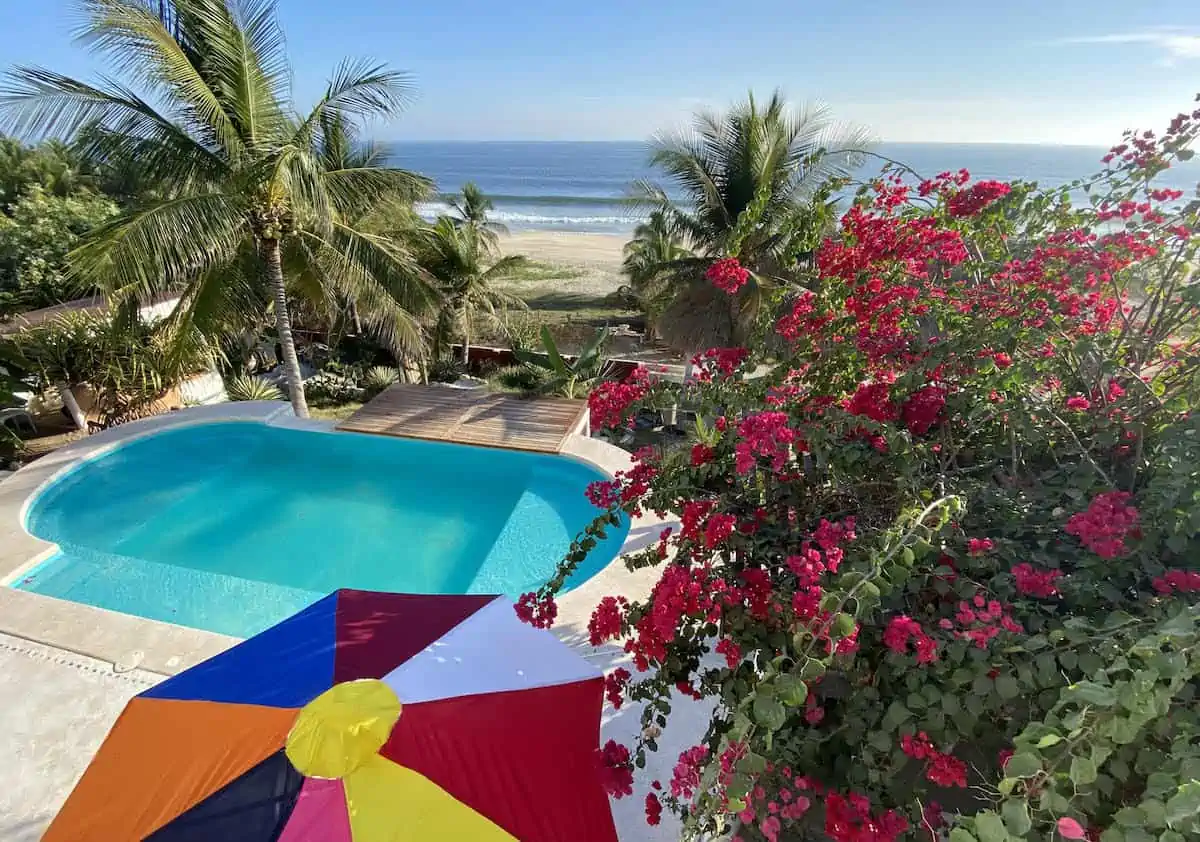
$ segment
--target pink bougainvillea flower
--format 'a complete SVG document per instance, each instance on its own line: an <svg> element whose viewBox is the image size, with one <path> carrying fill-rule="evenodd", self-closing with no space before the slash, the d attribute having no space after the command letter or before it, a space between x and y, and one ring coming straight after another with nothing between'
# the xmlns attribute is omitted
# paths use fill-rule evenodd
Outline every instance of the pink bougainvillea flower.
<svg viewBox="0 0 1200 842"><path fill-rule="evenodd" d="M989 538L970 538L968 541L968 552L972 555L980 555L990 551L994 548L994 542Z"/></svg>
<svg viewBox="0 0 1200 842"><path fill-rule="evenodd" d="M606 792L614 799L619 799L632 793L633 778L631 756L628 748L610 739L603 748L598 751L601 783Z"/></svg>
<svg viewBox="0 0 1200 842"><path fill-rule="evenodd" d="M645 798L644 806L645 812L646 825L655 826L661 823L662 805L657 795L653 793L648 793Z"/></svg>
<svg viewBox="0 0 1200 842"><path fill-rule="evenodd" d="M716 261L706 270L705 277L716 287L729 294L735 294L748 282L750 274L740 263L736 258L728 257Z"/></svg>
<svg viewBox="0 0 1200 842"><path fill-rule="evenodd" d="M1018 592L1023 595L1044 598L1052 597L1058 595L1058 589L1054 582L1063 575L1058 570L1049 570L1039 571L1026 562L1012 567L1012 572Z"/></svg>
<svg viewBox="0 0 1200 842"><path fill-rule="evenodd" d="M1073 515L1067 522L1065 530L1068 534L1078 537L1085 547L1103 558L1115 558L1126 553L1125 539L1136 531L1140 515L1138 509L1128 504L1131 496L1128 492L1114 491L1100 494L1093 498L1087 510Z"/></svg>
<svg viewBox="0 0 1200 842"><path fill-rule="evenodd" d="M1059 833L1063 838L1071 840L1080 840L1085 838L1086 832L1083 826L1075 819L1068 817L1063 817L1058 820L1056 827Z"/></svg>
<svg viewBox="0 0 1200 842"><path fill-rule="evenodd" d="M519 619L537 628L551 628L557 616L557 606L553 596L548 595L540 599L536 592L527 592L521 596L513 607Z"/></svg>

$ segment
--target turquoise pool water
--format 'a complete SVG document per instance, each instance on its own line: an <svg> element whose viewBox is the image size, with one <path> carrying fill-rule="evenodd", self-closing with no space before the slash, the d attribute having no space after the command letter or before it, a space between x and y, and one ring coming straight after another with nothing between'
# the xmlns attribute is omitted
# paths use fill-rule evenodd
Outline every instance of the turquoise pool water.
<svg viewBox="0 0 1200 842"><path fill-rule="evenodd" d="M604 475L589 466L561 457L356 434L302 431L249 422L218 422L173 429L137 439L82 464L47 487L28 509L27 528L33 535L58 544L62 552L13 584L18 588L135 615L238 636L250 636L340 587L419 593L502 593L515 596L546 581L574 537L597 513L583 494L588 483ZM616 556L628 527L613 531L569 584L578 585Z"/></svg>

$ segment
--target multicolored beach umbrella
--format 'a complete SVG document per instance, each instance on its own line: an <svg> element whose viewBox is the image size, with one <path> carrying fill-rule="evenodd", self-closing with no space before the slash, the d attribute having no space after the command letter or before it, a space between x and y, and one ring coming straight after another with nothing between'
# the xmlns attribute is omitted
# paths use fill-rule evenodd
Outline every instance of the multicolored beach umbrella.
<svg viewBox="0 0 1200 842"><path fill-rule="evenodd" d="M550 634L520 623L507 599L488 596L427 596L340 590L276 626L152 688L130 702L44 837L48 842L120 842L147 839L156 842L424 842L435 840L550 842L615 842L615 828L596 759L603 689L601 673Z"/></svg>

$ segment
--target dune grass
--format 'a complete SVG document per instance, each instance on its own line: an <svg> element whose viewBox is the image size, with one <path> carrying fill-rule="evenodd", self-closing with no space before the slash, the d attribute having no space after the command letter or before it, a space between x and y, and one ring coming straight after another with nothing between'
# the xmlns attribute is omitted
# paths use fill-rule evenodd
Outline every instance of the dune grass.
<svg viewBox="0 0 1200 842"><path fill-rule="evenodd" d="M531 260L521 265L515 266L501 276L504 280L526 282L538 282L576 279L586 274L585 270L580 268L541 261Z"/></svg>

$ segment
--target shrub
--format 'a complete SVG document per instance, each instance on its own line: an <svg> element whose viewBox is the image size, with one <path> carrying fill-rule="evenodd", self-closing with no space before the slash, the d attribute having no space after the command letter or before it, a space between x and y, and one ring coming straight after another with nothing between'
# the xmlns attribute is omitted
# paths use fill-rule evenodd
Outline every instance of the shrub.
<svg viewBox="0 0 1200 842"><path fill-rule="evenodd" d="M429 383L454 383L467 373L466 369L458 359L443 358L430 363L428 375Z"/></svg>
<svg viewBox="0 0 1200 842"><path fill-rule="evenodd" d="M305 394L313 403L332 405L338 405L362 399L364 393L352 371L343 374L325 369L305 381Z"/></svg>
<svg viewBox="0 0 1200 842"><path fill-rule="evenodd" d="M280 401L286 398L278 386L263 378L250 375L237 375L226 380L225 389L230 401Z"/></svg>
<svg viewBox="0 0 1200 842"><path fill-rule="evenodd" d="M662 575L645 600L605 597L589 623L591 643L622 642L633 663L606 678L611 703L641 702L643 731L630 752L615 744L602 754L620 794L684 695L716 704L702 742L680 755L671 781L641 781L649 822L666 806L682 818L687 838L733 832L742 840L807 838L883 842L907 833L960 842L1091 838L1103 842L1179 842L1200 837L1200 634L1200 471L1198 303L1199 204L1153 182L1198 135L1200 110L1177 117L1166 134L1132 133L1105 158L1106 169L1088 181L1090 205L1073 209L1066 193L946 173L911 188L890 172L863 191L815 256L815 271L768 328L785 342L777 358L754 348L715 348L696 357L700 382L690 391L702 417L693 446L681 452L638 451L633 468L587 490L602 511L544 587L520 598L517 613L539 627L554 622L554 596L607 526L641 510L669 513L680 521L654 545L625 559L630 569L659 568ZM589 399L594 427L620 427L669 388L641 370L627 382L602 384ZM708 280L734 290L744 282L735 240Z"/></svg>
<svg viewBox="0 0 1200 842"><path fill-rule="evenodd" d="M494 382L502 389L523 394L531 394L539 392L551 375L544 370L530 365L521 364L506 366L496 371L490 378Z"/></svg>
<svg viewBox="0 0 1200 842"><path fill-rule="evenodd" d="M385 366L374 366L367 371L362 380L362 387L367 397L373 397L401 380L399 369Z"/></svg>
<svg viewBox="0 0 1200 842"><path fill-rule="evenodd" d="M176 324L165 321L154 325L138 320L113 319L94 313L84 311L59 314L54 319L16 331L0 340L0 357L29 376L31 384L41 391L53 387L64 389L86 384L93 389L99 426L107 426L162 411L165 394L189 375L211 366L213 354L210 344L195 330L181 331Z"/></svg>

